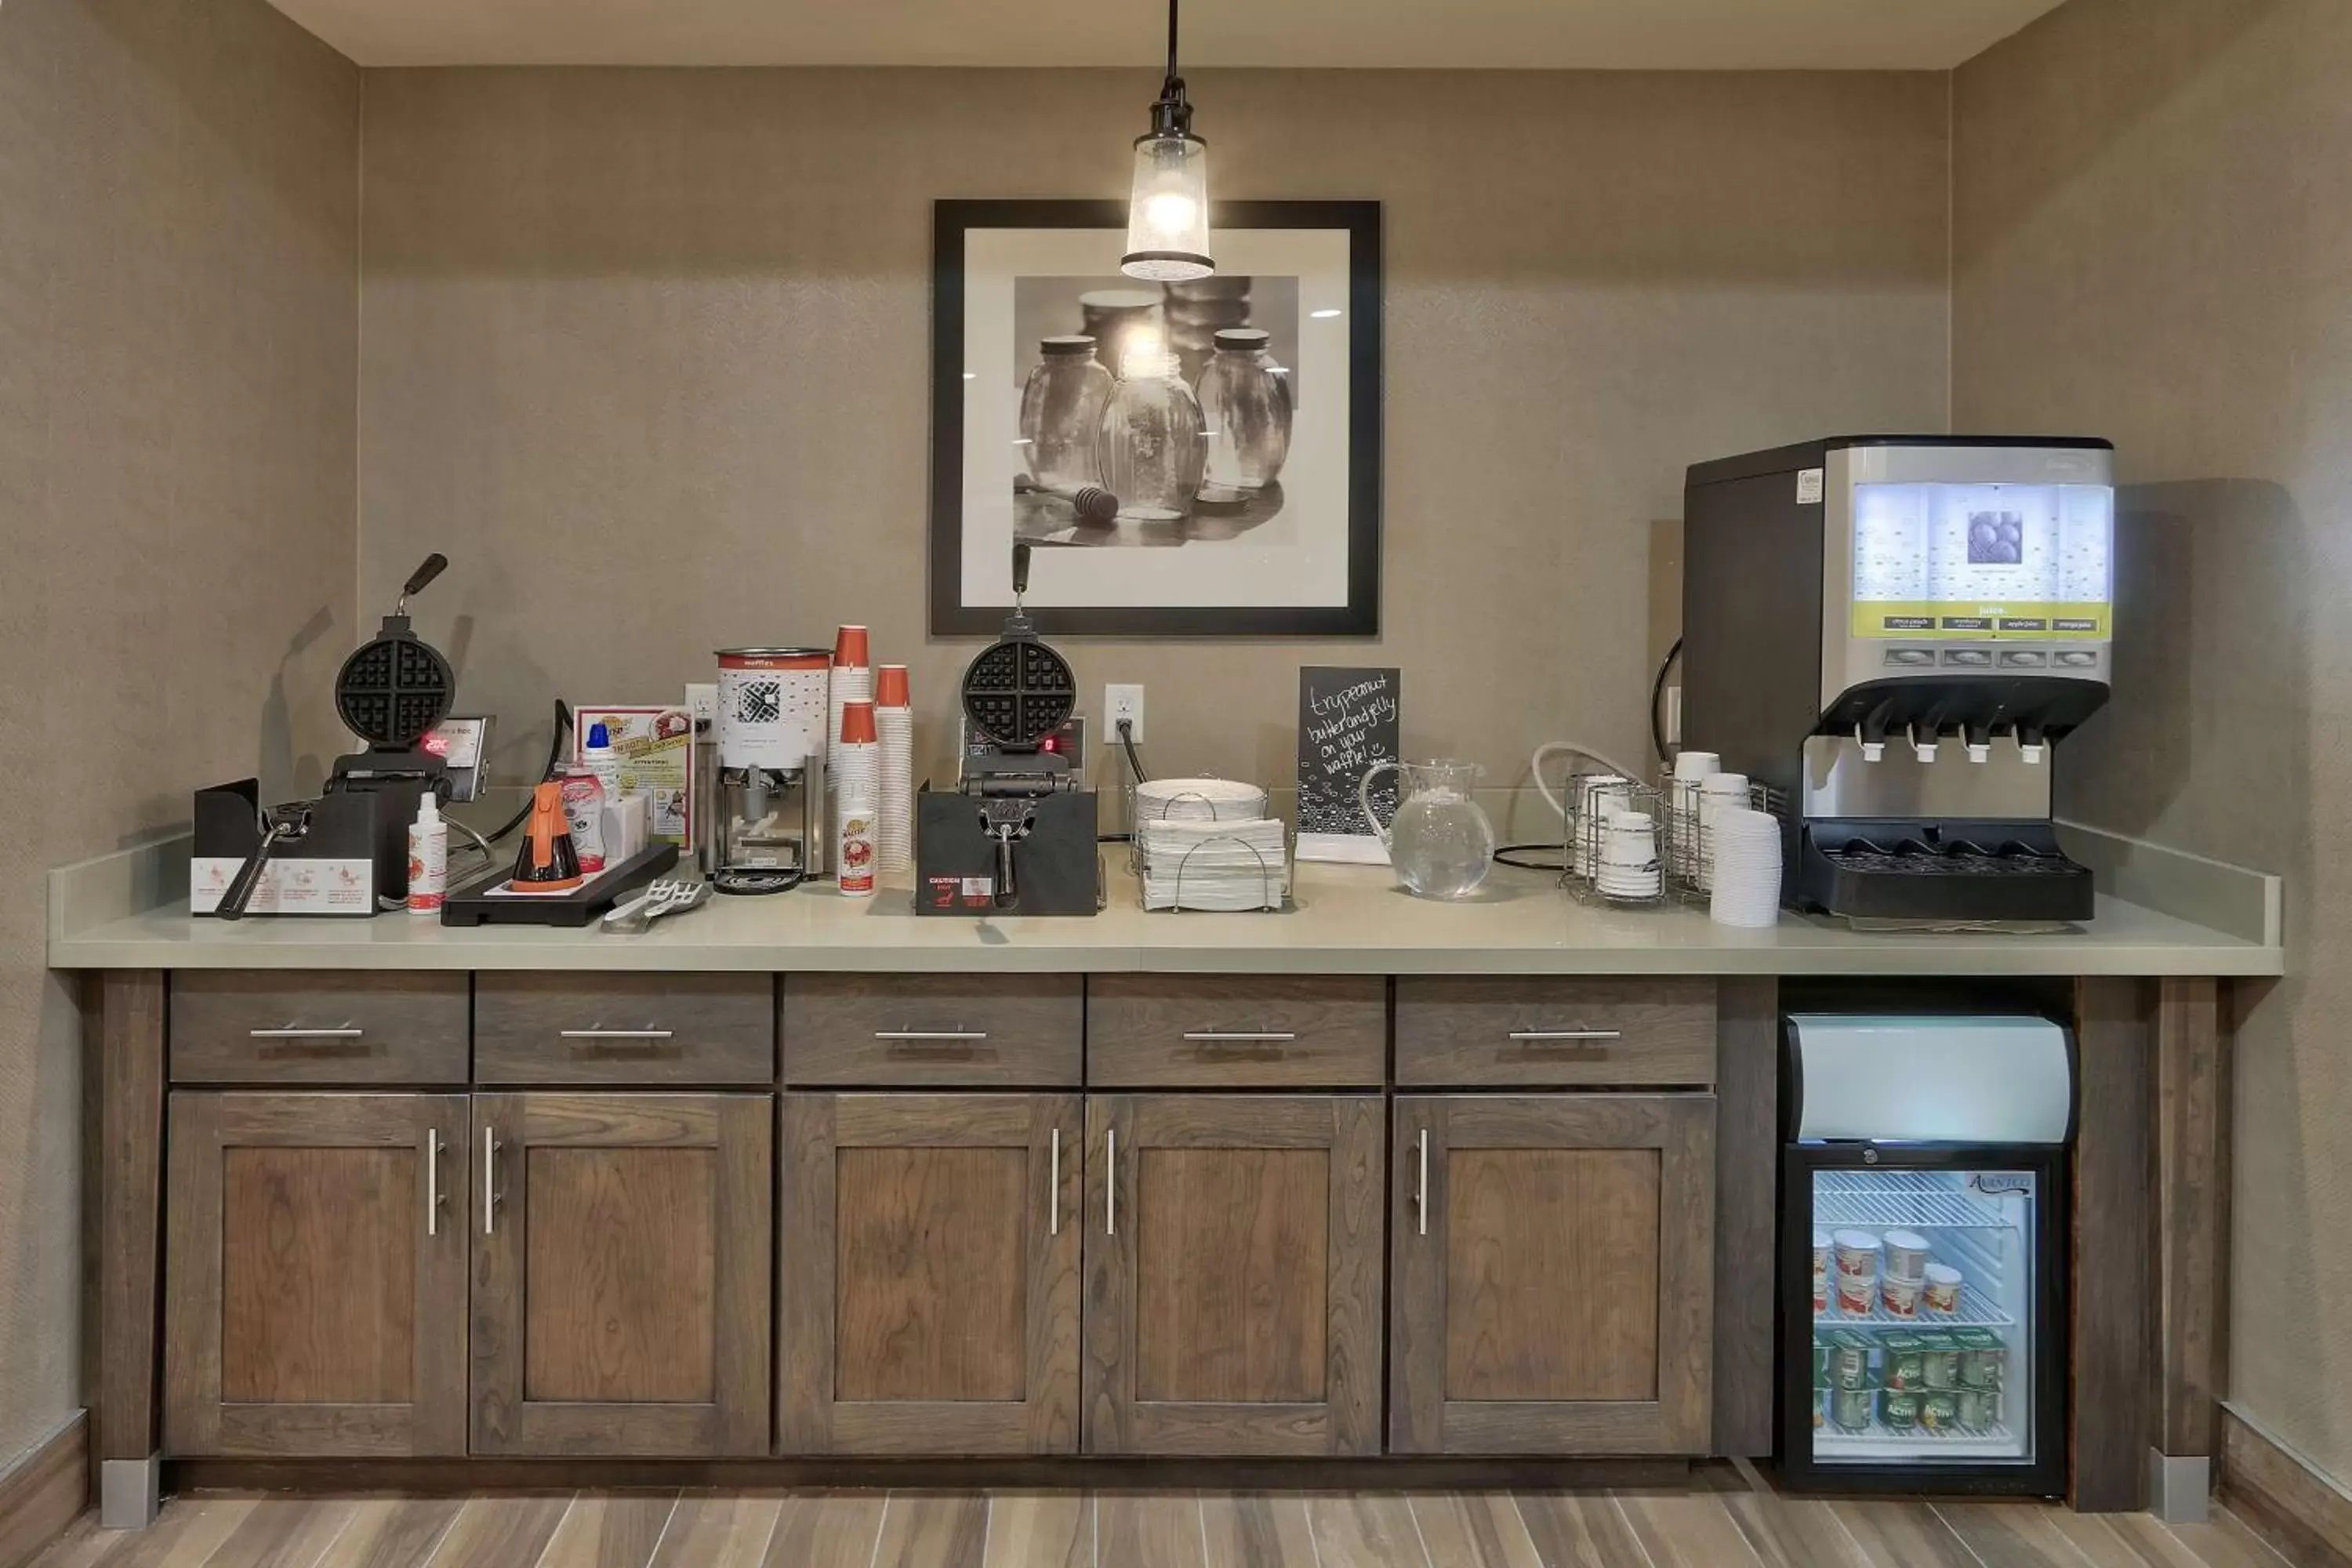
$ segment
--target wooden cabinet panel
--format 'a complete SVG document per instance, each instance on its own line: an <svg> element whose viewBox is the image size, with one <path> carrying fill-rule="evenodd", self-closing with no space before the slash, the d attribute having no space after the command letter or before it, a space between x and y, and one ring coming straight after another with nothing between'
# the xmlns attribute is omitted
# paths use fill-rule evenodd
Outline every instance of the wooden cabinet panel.
<svg viewBox="0 0 2352 1568"><path fill-rule="evenodd" d="M265 1457L394 1457L465 1452L467 1099L457 1095L179 1092L171 1096L165 1366L166 1448L174 1455Z"/></svg>
<svg viewBox="0 0 2352 1568"><path fill-rule="evenodd" d="M1094 1096L1088 1104L1085 1443L1092 1453L1350 1455L1378 1452L1381 1279L1381 1100L1371 1096Z"/></svg>
<svg viewBox="0 0 2352 1568"><path fill-rule="evenodd" d="M1493 1087L1707 1086L1716 1079L1716 982L1702 978L1597 979L1579 977L1447 976L1399 978L1396 987L1396 1073L1398 1084Z"/></svg>
<svg viewBox="0 0 2352 1568"><path fill-rule="evenodd" d="M1087 1062L1090 1087L1273 1089L1380 1087L1385 1080L1387 1045L1387 981L1381 976L1228 976L1223 975L1097 974L1087 983Z"/></svg>
<svg viewBox="0 0 2352 1568"><path fill-rule="evenodd" d="M1391 1328L1391 1447L1402 1453L1704 1454L1711 1436L1715 1100L1710 1095L1615 1095L1398 1098L1393 1117L1396 1209L1391 1269L1396 1296Z"/></svg>
<svg viewBox="0 0 2352 1568"><path fill-rule="evenodd" d="M766 1096L537 1092L475 1096L472 1148L482 1200L473 1220L472 1439L477 1453L647 1456L758 1455L768 1448L772 1121Z"/></svg>
<svg viewBox="0 0 2352 1568"><path fill-rule="evenodd" d="M803 973L784 978L781 1007L783 1078L791 1086L859 1087L903 1086L926 1089L1076 1087L1081 1080L1084 1023L1083 980L1079 975L873 974Z"/></svg>
<svg viewBox="0 0 2352 1568"><path fill-rule="evenodd" d="M478 1083L597 1086L773 1084L775 1077L774 977L757 973L662 973L589 974L561 973L484 973L477 978L474 1026L475 1078Z"/></svg>
<svg viewBox="0 0 2352 1568"><path fill-rule="evenodd" d="M781 1447L787 1453L992 1455L1075 1451L1078 1436L1081 1101L1075 1095L787 1094L783 1096L780 1270L782 1345L778 1398Z"/></svg>
<svg viewBox="0 0 2352 1568"><path fill-rule="evenodd" d="M464 1084L468 1078L468 974L441 973L181 971L172 975L169 1029L170 1075L176 1083L258 1084L274 1089L290 1085Z"/></svg>

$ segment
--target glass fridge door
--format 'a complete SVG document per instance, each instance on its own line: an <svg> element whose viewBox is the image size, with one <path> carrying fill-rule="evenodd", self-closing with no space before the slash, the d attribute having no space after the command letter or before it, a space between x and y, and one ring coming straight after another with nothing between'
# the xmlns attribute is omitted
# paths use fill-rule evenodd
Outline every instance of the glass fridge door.
<svg viewBox="0 0 2352 1568"><path fill-rule="evenodd" d="M2039 1175L2030 1169L1871 1168L1840 1165L1811 1167L1813 1463L1816 1467L1963 1464L1974 1467L2030 1466L2035 1459L2034 1304L2037 1300Z"/></svg>

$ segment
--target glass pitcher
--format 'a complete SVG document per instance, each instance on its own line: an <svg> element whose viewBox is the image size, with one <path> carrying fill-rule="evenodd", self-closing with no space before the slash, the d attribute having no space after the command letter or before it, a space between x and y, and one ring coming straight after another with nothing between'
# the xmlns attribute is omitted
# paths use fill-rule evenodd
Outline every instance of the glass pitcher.
<svg viewBox="0 0 2352 1568"><path fill-rule="evenodd" d="M1370 769L1360 783L1360 804L1366 821L1385 844L1400 883L1414 896L1441 900L1459 900L1476 890L1487 874L1497 843L1491 822L1473 797L1472 787L1482 771L1476 763L1444 759L1417 763L1382 762ZM1390 770L1399 773L1402 795L1390 825L1383 829L1372 809L1370 795L1373 780Z"/></svg>

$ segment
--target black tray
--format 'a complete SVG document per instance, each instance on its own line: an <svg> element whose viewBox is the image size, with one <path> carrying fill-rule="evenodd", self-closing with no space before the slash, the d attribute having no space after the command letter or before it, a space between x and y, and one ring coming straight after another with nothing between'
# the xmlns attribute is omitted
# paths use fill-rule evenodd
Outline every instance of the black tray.
<svg viewBox="0 0 2352 1568"><path fill-rule="evenodd" d="M675 868L680 856L677 845L663 843L649 847L616 866L608 868L577 889L562 895L491 896L489 889L504 885L512 876L512 866L503 866L449 894L441 912L441 924L453 927L472 927L486 924L535 925L568 929L584 928L610 910L622 899Z"/></svg>
<svg viewBox="0 0 2352 1568"><path fill-rule="evenodd" d="M2080 923L2095 917L2093 874L2063 853L2049 823L1827 819L1807 823L1801 846L1799 892L1808 905L1843 918Z"/></svg>

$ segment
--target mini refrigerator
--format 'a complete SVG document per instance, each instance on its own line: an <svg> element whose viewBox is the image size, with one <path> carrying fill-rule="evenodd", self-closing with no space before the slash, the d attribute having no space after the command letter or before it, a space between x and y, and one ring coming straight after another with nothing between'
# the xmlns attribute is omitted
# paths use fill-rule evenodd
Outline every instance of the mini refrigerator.
<svg viewBox="0 0 2352 1568"><path fill-rule="evenodd" d="M2075 1121L2076 1065L2071 1032L2042 1017L1809 1014L1783 1018L1783 1152L1780 1211L1780 1471L1791 1489L2063 1494L2066 1478L2068 1153Z"/></svg>

